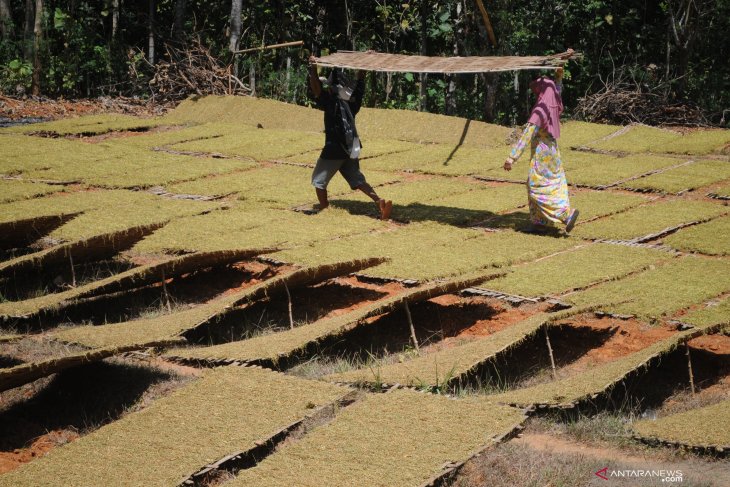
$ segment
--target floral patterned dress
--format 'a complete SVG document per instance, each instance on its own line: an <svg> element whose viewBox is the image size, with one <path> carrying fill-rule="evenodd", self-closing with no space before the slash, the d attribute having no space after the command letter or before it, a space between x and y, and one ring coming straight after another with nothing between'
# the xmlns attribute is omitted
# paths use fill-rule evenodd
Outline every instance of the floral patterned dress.
<svg viewBox="0 0 730 487"><path fill-rule="evenodd" d="M528 124L520 139L512 148L510 156L515 161L521 156L528 144L531 146L531 163L527 184L530 216L531 222L535 225L549 225L553 223L567 223L571 214L566 177L562 164L561 156L556 140L545 130L533 124Z"/></svg>

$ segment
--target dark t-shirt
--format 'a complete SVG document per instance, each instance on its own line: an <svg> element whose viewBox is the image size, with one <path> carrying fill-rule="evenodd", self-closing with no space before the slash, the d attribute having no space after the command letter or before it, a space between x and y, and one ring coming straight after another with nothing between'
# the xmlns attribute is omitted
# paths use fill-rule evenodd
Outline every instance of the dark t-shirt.
<svg viewBox="0 0 730 487"><path fill-rule="evenodd" d="M325 138L325 145L320 155L321 159L332 159L336 160L349 158L349 154L346 148L346 143L341 129L342 121L341 123L340 109L337 102L337 95L328 91L323 88L319 98L317 100L317 107L324 112ZM354 117L359 112L364 94L365 85L364 80L359 79L351 97L347 102Z"/></svg>

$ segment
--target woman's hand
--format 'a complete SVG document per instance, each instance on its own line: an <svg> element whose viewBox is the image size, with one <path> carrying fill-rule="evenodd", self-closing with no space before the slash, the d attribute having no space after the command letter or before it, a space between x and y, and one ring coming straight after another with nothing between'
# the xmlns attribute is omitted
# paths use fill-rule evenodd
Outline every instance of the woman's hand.
<svg viewBox="0 0 730 487"><path fill-rule="evenodd" d="M505 162L503 166L503 169L506 171L511 171L513 163L514 163L514 159L510 157L508 157Z"/></svg>

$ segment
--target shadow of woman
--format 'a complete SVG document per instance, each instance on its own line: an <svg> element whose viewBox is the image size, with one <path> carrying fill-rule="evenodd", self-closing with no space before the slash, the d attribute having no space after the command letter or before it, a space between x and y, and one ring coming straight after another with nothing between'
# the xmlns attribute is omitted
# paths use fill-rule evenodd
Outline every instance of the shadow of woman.
<svg viewBox="0 0 730 487"><path fill-rule="evenodd" d="M406 205L393 204L392 220L406 223L430 221L444 224L463 227L473 225L497 215L491 212L437 205L431 205L419 203L413 203ZM360 215L377 216L374 205L370 202L351 200L331 200L332 206L345 210L354 215Z"/></svg>
<svg viewBox="0 0 730 487"><path fill-rule="evenodd" d="M405 223L430 221L460 227L476 227L495 230L512 230L523 233L535 234L529 219L529 213L519 210L510 213L500 214L488 211L419 203L413 203L406 205L393 204L392 220ZM332 206L342 209L354 215L378 216L374 205L370 202L351 200L338 199L331 201ZM559 237L566 236L557 227L547 227L540 235Z"/></svg>

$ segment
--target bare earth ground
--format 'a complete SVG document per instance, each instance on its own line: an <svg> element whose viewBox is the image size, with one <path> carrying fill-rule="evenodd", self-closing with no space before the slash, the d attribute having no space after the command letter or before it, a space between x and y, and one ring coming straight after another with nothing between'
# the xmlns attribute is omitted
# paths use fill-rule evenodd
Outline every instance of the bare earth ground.
<svg viewBox="0 0 730 487"><path fill-rule="evenodd" d="M37 118L53 120L66 117L106 113L121 113L142 116L158 115L164 113L168 107L159 106L155 107L150 106L142 100L117 98L106 98L82 100L55 100L43 98L35 98L31 97L23 99L6 97L0 94L0 118L15 120L25 118Z"/></svg>
<svg viewBox="0 0 730 487"><path fill-rule="evenodd" d="M11 471L22 465L46 454L54 448L75 440L96 429L129 413L143 409L157 398L162 397L183 386L200 374L201 370L168 363L151 356L136 359L118 358L90 366L89 371L71 370L45 378L24 386L0 393L0 474ZM102 384L89 390L88 385L93 383Z"/></svg>
<svg viewBox="0 0 730 487"><path fill-rule="evenodd" d="M635 478L612 478L608 481L601 479L595 473L606 467L612 470L682 470L683 482L676 485L707 486L722 486L730 484L730 465L723 461L708 461L690 456L685 458L668 453L615 446L605 442L591 444L579 441L567 434L560 432L556 433L533 431L529 429L522 435L485 453L474 462L468 465L455 485L462 487L501 485L530 486L546 486L573 485L580 486L623 485L630 486L663 485L660 480L650 480Z"/></svg>
<svg viewBox="0 0 730 487"><path fill-rule="evenodd" d="M730 336L720 333L692 339L688 345L694 358L697 391L691 392L686 384L686 365L674 357L664 365L676 387L649 408L638 404L589 415L542 414L531 417L524 432L468 461L456 478L455 486L512 485L516 486L657 485L659 481L640 479L612 479L609 483L595 474L605 468L612 470L682 470L684 479L680 485L703 486L730 486L730 463L725 459L661 447L650 447L631 439L630 423L643 417L661 417L717 403L730 398ZM0 475L15 469L124 416L140 410L201 376L201 369L179 365L159 358L159 350L148 349L53 375L0 394ZM544 333L525 340L506 359L504 379L506 387L529 387L590 372L592 368L627 356L678 333L677 325L666 320L650 325L638 318L598 317L591 313L565 319L547 329L556 364L551 371ZM288 330L290 317L297 327L352 312L374 302L403 292L407 288L400 282L375 283L349 275L295 290L290 301L284 296L273 296L241 308L226 340L236 340ZM421 345L420 355L436 353L491 336L553 306L546 301L513 305L501 299L445 294L411 307L416 338ZM365 319L370 326L365 334L356 330L345 334L336 342L286 372L310 379L366 366L372 362L397 363L417 356L402 311ZM166 282L178 310L190 308L219 296L230 295L295 268L248 260L228 266L225 270L183 276ZM84 100L80 101L18 100L0 96L0 117L14 118L37 117L50 119L109 112L149 116L161 114L165 107L149 107L136 100ZM30 339L0 344L0 367L64 356L80 349L44 339L50 331ZM121 131L82 139L90 144L140 133ZM157 303L134 316L162 316L172 310ZM665 199L708 200L705 190ZM136 255L130 259L138 266L156 261L156 256ZM224 472L206 485L224 484L235 476ZM482 396L495 391L476 388L455 393ZM678 319L705 306L695 304L672 316ZM404 179L410 182L429 179L420 174L405 174ZM384 231L406 226L401 222L389 222ZM150 286L149 294L161 294L161 283ZM96 191L71 185L69 191ZM280 448L299 440L294 434ZM262 162L260 167L273 167L277 164Z"/></svg>

